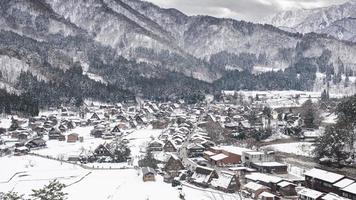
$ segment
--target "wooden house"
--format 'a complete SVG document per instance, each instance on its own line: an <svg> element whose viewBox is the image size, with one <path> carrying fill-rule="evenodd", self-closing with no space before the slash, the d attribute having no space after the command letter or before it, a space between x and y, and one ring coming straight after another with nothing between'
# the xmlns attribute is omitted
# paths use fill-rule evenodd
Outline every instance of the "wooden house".
<svg viewBox="0 0 356 200"><path fill-rule="evenodd" d="M190 180L193 184L203 187L208 187L213 178L217 178L219 177L217 173L214 169L206 167L201 166L197 166L194 173L193 174Z"/></svg>
<svg viewBox="0 0 356 200"><path fill-rule="evenodd" d="M48 136L49 140L54 140L65 141L65 137L61 132L60 130L56 128L53 128L49 131Z"/></svg>
<svg viewBox="0 0 356 200"><path fill-rule="evenodd" d="M96 126L92 131L91 129L90 135L96 138L101 138L104 134L106 131L105 127L103 126Z"/></svg>
<svg viewBox="0 0 356 200"><path fill-rule="evenodd" d="M287 168L289 167L285 164L277 162L252 162L251 165L252 168L254 168L258 171L264 173L269 173L286 174L287 172Z"/></svg>
<svg viewBox="0 0 356 200"><path fill-rule="evenodd" d="M135 118L135 120L138 124L143 125L141 124L145 125L149 122L148 121L146 117L141 116L137 115Z"/></svg>
<svg viewBox="0 0 356 200"><path fill-rule="evenodd" d="M164 168L165 171L172 177L177 177L179 174L181 172L179 171L184 169L184 167L180 159L176 155L172 154L171 155L166 164Z"/></svg>
<svg viewBox="0 0 356 200"><path fill-rule="evenodd" d="M67 138L67 142L70 143L74 143L78 141L79 139L79 134L75 133L72 133L68 135Z"/></svg>
<svg viewBox="0 0 356 200"><path fill-rule="evenodd" d="M159 140L155 140L151 141L148 145L148 149L151 151L162 151L163 149L163 145L165 144L161 141Z"/></svg>
<svg viewBox="0 0 356 200"><path fill-rule="evenodd" d="M93 113L91 117L89 118L92 120L100 120L100 118L97 113Z"/></svg>
<svg viewBox="0 0 356 200"><path fill-rule="evenodd" d="M166 142L163 147L163 150L166 152L177 152L178 149L177 148L175 144L175 143L170 140L166 141Z"/></svg>
<svg viewBox="0 0 356 200"><path fill-rule="evenodd" d="M298 200L321 200L322 196L324 195L323 193L312 189L306 188L303 189L297 192L298 196Z"/></svg>
<svg viewBox="0 0 356 200"><path fill-rule="evenodd" d="M203 146L200 144L192 143L187 146L188 153L188 157L196 157L203 156L205 150L204 146Z"/></svg>
<svg viewBox="0 0 356 200"><path fill-rule="evenodd" d="M119 125L116 125L111 131L111 133L116 134L122 133L121 132Z"/></svg>
<svg viewBox="0 0 356 200"><path fill-rule="evenodd" d="M248 197L250 197L254 199L257 199L260 194L264 192L269 192L270 190L267 186L259 184L260 183L250 182L243 186L243 194L244 194Z"/></svg>
<svg viewBox="0 0 356 200"><path fill-rule="evenodd" d="M15 155L24 155L30 152L30 149L29 148L25 146L20 146L22 147L16 147L14 151Z"/></svg>
<svg viewBox="0 0 356 200"><path fill-rule="evenodd" d="M36 139L32 139L26 142L25 146L30 149L35 148L42 148L46 147L46 141L40 138L34 138Z"/></svg>
<svg viewBox="0 0 356 200"><path fill-rule="evenodd" d="M333 184L334 184L344 178L344 176L339 174L320 169L314 168L305 173L305 183L307 187L321 192L329 192L333 190Z"/></svg>
<svg viewBox="0 0 356 200"><path fill-rule="evenodd" d="M224 192L228 192L233 193L239 190L239 182L237 177L236 174L231 173L227 172L223 172L221 173L220 173L219 177L212 180L211 182L211 186L216 189Z"/></svg>
<svg viewBox="0 0 356 200"><path fill-rule="evenodd" d="M354 200L356 200L356 183L352 183L354 184L349 185L344 188L341 189L341 193L343 197L348 198Z"/></svg>
<svg viewBox="0 0 356 200"><path fill-rule="evenodd" d="M279 199L277 196L269 192L262 192L259 196L258 194L258 199L261 200L275 200Z"/></svg>
<svg viewBox="0 0 356 200"><path fill-rule="evenodd" d="M342 189L345 188L350 185L354 183L356 183L356 181L350 178L345 177L345 178L342 179L334 184L333 185L333 190L331 191L329 191L335 193L339 195L343 195L342 193Z"/></svg>
<svg viewBox="0 0 356 200"><path fill-rule="evenodd" d="M296 185L290 182L286 181L283 181L277 184L277 189L282 196L295 196L297 194L296 191Z"/></svg>
<svg viewBox="0 0 356 200"><path fill-rule="evenodd" d="M123 162L127 161L129 155L126 154L128 154L127 147L123 143L111 142L112 143L108 143L100 144L94 151L94 157L98 159L99 162Z"/></svg>
<svg viewBox="0 0 356 200"><path fill-rule="evenodd" d="M68 130L67 126L63 124L62 124L58 126L58 129L62 132L64 132Z"/></svg>
<svg viewBox="0 0 356 200"><path fill-rule="evenodd" d="M283 181L283 179L279 177L271 175L261 173L255 172L257 173L253 173L245 175L245 179L248 181L252 181L258 183L267 187L270 188L271 192L276 192L277 190L277 184Z"/></svg>
<svg viewBox="0 0 356 200"><path fill-rule="evenodd" d="M155 170L149 167L143 167L142 170L143 181L145 182L150 181L155 181L155 177L156 173Z"/></svg>

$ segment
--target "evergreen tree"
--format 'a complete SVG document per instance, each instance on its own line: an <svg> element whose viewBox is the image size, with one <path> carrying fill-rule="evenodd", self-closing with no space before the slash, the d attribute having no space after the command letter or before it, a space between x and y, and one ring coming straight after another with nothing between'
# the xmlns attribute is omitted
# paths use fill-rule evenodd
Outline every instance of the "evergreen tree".
<svg viewBox="0 0 356 200"><path fill-rule="evenodd" d="M150 167L154 169L158 168L157 167L158 162L154 157L151 151L147 149L147 150L146 154L144 158L138 162L140 167Z"/></svg>
<svg viewBox="0 0 356 200"><path fill-rule="evenodd" d="M309 128L315 128L317 124L316 125L317 111L314 104L312 103L311 99L309 99L303 104L301 109L302 109L301 113L304 124L304 127Z"/></svg>
<svg viewBox="0 0 356 200"><path fill-rule="evenodd" d="M267 107L264 107L263 110L263 115L267 118L268 122L268 129L272 128L271 127L272 112L271 108Z"/></svg>
<svg viewBox="0 0 356 200"><path fill-rule="evenodd" d="M318 159L327 157L332 159L338 162L338 163L343 160L347 159L347 154L343 151L346 145L350 139L348 131L339 127L333 126L329 127L327 127L323 135L319 138L317 140L315 144L316 149L315 147L314 153Z"/></svg>
<svg viewBox="0 0 356 200"><path fill-rule="evenodd" d="M350 74L346 73L346 79L345 77L344 87L348 87L350 83L349 75Z"/></svg>
<svg viewBox="0 0 356 200"><path fill-rule="evenodd" d="M41 189L36 190L32 190L31 198L32 196L33 198L33 200L63 200L67 199L67 193L64 193L63 190L65 187L65 185L61 183L56 180L52 181Z"/></svg>
<svg viewBox="0 0 356 200"><path fill-rule="evenodd" d="M2 197L0 194L0 199L5 200L24 200L24 199L23 195L19 195L18 193L14 192L7 192L9 193L5 193Z"/></svg>
<svg viewBox="0 0 356 200"><path fill-rule="evenodd" d="M329 100L329 95L328 91L324 89L321 95L321 101L323 101L324 102Z"/></svg>
<svg viewBox="0 0 356 200"><path fill-rule="evenodd" d="M11 124L9 128L9 131L14 131L18 129L19 127L18 123L17 122L13 117L12 119Z"/></svg>

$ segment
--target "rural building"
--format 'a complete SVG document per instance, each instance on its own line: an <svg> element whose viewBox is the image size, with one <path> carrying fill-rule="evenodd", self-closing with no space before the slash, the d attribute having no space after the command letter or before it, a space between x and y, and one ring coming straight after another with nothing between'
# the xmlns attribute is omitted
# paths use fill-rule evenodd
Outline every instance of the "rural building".
<svg viewBox="0 0 356 200"><path fill-rule="evenodd" d="M266 186L262 185L258 183L253 182L249 182L243 186L243 193L252 198L257 199L258 197L261 193L270 191L270 189Z"/></svg>
<svg viewBox="0 0 356 200"><path fill-rule="evenodd" d="M79 134L75 133L72 133L68 135L67 138L67 142L70 143L74 143L78 141L79 139Z"/></svg>
<svg viewBox="0 0 356 200"><path fill-rule="evenodd" d="M172 154L165 166L164 169L171 177L177 177L179 174L181 172L179 171L184 169L184 167L181 161L177 156Z"/></svg>
<svg viewBox="0 0 356 200"><path fill-rule="evenodd" d="M250 165L251 167L256 169L258 171L262 173L272 173L283 174L287 173L288 166L285 164L284 164L277 162L254 162L250 163Z"/></svg>
<svg viewBox="0 0 356 200"><path fill-rule="evenodd" d="M305 173L305 185L309 188L322 192L329 193L327 192L333 191L333 184L337 183L339 181L345 177L342 175L331 172L325 170L314 168Z"/></svg>
<svg viewBox="0 0 356 200"><path fill-rule="evenodd" d="M150 181L155 181L155 174L156 174L155 170L149 167L143 167L142 170L143 181L145 182Z"/></svg>
<svg viewBox="0 0 356 200"><path fill-rule="evenodd" d="M324 194L323 193L312 189L306 188L303 189L297 192L298 196L298 200L320 200Z"/></svg>

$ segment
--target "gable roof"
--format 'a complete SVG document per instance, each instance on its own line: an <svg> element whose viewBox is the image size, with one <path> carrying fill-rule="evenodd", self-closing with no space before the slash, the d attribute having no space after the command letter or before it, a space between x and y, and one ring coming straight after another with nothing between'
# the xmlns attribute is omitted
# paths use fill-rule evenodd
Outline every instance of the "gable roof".
<svg viewBox="0 0 356 200"><path fill-rule="evenodd" d="M212 186L217 187L219 187L227 189L230 185L232 181L232 180L234 177L234 175L227 173L221 173L218 178L212 180L211 182Z"/></svg>

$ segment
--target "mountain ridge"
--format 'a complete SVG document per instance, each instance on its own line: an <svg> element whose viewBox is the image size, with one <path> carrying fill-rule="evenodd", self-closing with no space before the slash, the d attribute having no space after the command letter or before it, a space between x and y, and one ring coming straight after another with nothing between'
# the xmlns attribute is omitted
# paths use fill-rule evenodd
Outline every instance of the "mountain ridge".
<svg viewBox="0 0 356 200"><path fill-rule="evenodd" d="M65 71L78 67L82 67L82 75L91 77L94 82L100 80L102 85L97 87L113 86L128 90L135 94L150 95L150 91L156 95L163 94L173 98L178 90L180 95L184 94L178 86L189 88L189 94L211 92L215 92L225 88L234 89L315 89L316 72L326 74L325 83L316 85L339 84L343 81L338 77L348 74L352 77L356 67L356 62L352 57L356 52L356 45L348 41L341 41L325 34L310 33L306 34L293 33L279 29L273 26L208 16L188 16L176 9L163 9L151 3L137 0L63 0L15 1L5 0L0 3L0 32L0 60L8 66L21 65L24 70L38 77L39 81L44 80L50 82ZM21 71L6 74L3 68L3 80L12 80L12 84L15 88ZM288 85L280 85L271 79L270 84L263 85L268 76L282 80ZM241 75L254 79L249 84ZM176 80L177 84L169 83L169 78ZM154 81L165 83L165 86L157 85ZM82 77L84 82L91 82L86 78ZM53 75L47 72L55 70ZM25 92L27 87L21 87Z"/></svg>

